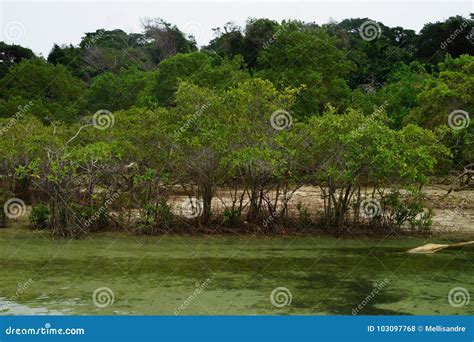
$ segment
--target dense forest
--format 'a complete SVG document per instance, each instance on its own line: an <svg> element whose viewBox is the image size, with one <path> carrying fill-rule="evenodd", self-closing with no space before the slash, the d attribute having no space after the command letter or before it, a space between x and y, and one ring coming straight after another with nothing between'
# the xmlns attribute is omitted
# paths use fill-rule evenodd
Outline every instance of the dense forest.
<svg viewBox="0 0 474 342"><path fill-rule="evenodd" d="M33 206L28 215L34 228L49 229L55 236L77 236L106 228L153 234L170 231L213 231L250 229L279 234L292 227L306 231L315 228L339 233L349 229L428 231L432 215L421 190L429 182L444 183L449 191L471 188L474 169L473 126L469 116L474 110L474 19L455 16L442 22L428 23L418 32L400 27L389 27L366 18L323 24L250 18L243 28L231 23L215 30L215 38L206 46L198 47L193 36L187 36L175 26L157 18L144 21L142 33L127 33L121 30L99 30L85 34L79 45L54 45L46 59L27 48L0 42L0 199L6 210L0 214L0 227L26 210L25 204ZM305 185L319 188L325 205L315 213L300 203L289 205L294 192ZM179 194L188 198L181 211L174 209L170 199ZM222 191L228 194L219 212L212 205Z"/></svg>

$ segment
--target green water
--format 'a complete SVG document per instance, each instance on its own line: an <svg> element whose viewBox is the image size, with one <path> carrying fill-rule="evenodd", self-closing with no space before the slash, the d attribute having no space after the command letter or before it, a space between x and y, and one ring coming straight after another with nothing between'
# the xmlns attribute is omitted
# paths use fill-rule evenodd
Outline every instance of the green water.
<svg viewBox="0 0 474 342"><path fill-rule="evenodd" d="M449 315L454 314L474 315L474 297L468 305L453 308L448 301L448 292L455 287L463 287L474 296L474 248L446 250L429 255L412 255L404 252L408 249L430 242L457 241L473 237L448 236L444 238L390 238L386 239L311 237L199 236L175 236L141 237L109 233L97 234L82 240L54 240L44 233L15 228L0 230L0 314L118 314L173 315L181 305L180 314L200 314L209 315L238 314L248 315L261 314L342 314L351 315L353 309L360 305L359 314L369 315L386 314ZM283 307L275 307L270 300L271 291L278 287L285 287L291 292L292 302ZM113 292L114 302L103 308L93 305L93 291L105 286ZM33 280L19 292L18 286Z"/></svg>

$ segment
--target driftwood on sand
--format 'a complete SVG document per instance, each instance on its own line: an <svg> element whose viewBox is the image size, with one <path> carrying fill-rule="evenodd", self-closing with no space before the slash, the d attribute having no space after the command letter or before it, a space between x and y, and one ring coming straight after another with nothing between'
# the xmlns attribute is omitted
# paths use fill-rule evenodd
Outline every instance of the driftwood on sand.
<svg viewBox="0 0 474 342"><path fill-rule="evenodd" d="M463 246L474 244L474 241L467 241L469 242L464 242L452 244L428 244L408 250L407 252L410 253L426 254L430 253L434 253L440 250L448 248L462 247Z"/></svg>
<svg viewBox="0 0 474 342"><path fill-rule="evenodd" d="M474 163L472 163L465 166L463 172L462 172L456 176L451 185L446 195L444 196L448 196L451 192L455 191L459 191L471 189L474 187L474 182L473 184L474 176Z"/></svg>

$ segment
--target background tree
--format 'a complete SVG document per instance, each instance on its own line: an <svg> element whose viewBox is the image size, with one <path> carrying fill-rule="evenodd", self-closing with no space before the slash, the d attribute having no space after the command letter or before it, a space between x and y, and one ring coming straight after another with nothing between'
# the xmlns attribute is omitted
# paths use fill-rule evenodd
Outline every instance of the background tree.
<svg viewBox="0 0 474 342"><path fill-rule="evenodd" d="M86 93L87 105L88 110L92 112L102 109L106 109L110 111L114 111L124 109L128 109L134 106L138 103L138 97L140 93L145 87L152 74L140 70L135 67L130 69L123 69L117 74L107 72L97 76L92 81Z"/></svg>
<svg viewBox="0 0 474 342"><path fill-rule="evenodd" d="M48 63L56 65L60 64L64 66L76 77L87 79L86 71L84 67L83 57L81 49L72 45L66 46L67 45L60 46L55 43L53 47L47 58Z"/></svg>
<svg viewBox="0 0 474 342"><path fill-rule="evenodd" d="M353 65L346 57L344 53L335 47L335 39L320 29L306 29L302 30L284 30L272 45L258 55L256 76L271 80L278 87L297 86L304 86L295 105L294 111L300 118L312 114L321 113L329 102L339 108L345 108L349 103L350 89L347 83L347 77Z"/></svg>
<svg viewBox="0 0 474 342"><path fill-rule="evenodd" d="M14 67L10 68L6 76L0 80L0 86L3 90L1 96L6 101L12 97L22 98L25 104L33 100L40 101L48 110L51 116L49 119L59 119L71 122L77 119L84 105L84 101L82 97L85 91L85 84L81 81L77 79L63 65L51 65L40 59L34 59L32 60L24 60ZM3 116L15 114L13 113L2 113Z"/></svg>
<svg viewBox="0 0 474 342"><path fill-rule="evenodd" d="M196 43L193 37L186 37L176 26L166 22L161 19L147 19L143 21L144 31L144 36L146 40L146 47L148 52L151 57L153 62L157 64L165 59L178 53L188 53L197 50Z"/></svg>
<svg viewBox="0 0 474 342"><path fill-rule="evenodd" d="M176 93L179 81L188 81L201 86L217 89L223 89L227 87L235 86L237 82L244 80L248 77L247 71L242 70L242 59L237 57L234 60L222 59L218 57L214 57L202 52L194 52L187 54L178 54L160 63L150 82L141 96L142 103L153 104L157 104L163 106L169 106L173 105L175 101L174 94Z"/></svg>
<svg viewBox="0 0 474 342"><path fill-rule="evenodd" d="M472 30L474 26L472 19L468 19L461 16L455 16L449 18L443 22L429 23L425 24L416 40L417 48L416 53L417 59L435 64L442 61L448 53L453 57L457 57L463 54L474 54L474 46L472 42Z"/></svg>
<svg viewBox="0 0 474 342"><path fill-rule="evenodd" d="M0 42L0 78L4 77L10 68L15 65L19 63L24 59L31 59L35 57L35 54L30 49L22 47L18 45L12 44L7 44L3 42Z"/></svg>
<svg viewBox="0 0 474 342"><path fill-rule="evenodd" d="M362 86L369 87L374 90L381 87L390 73L392 73L399 63L410 63L413 59L416 35L414 31L398 27L391 28L386 26L382 23L373 21L368 18L358 18L356 19L346 19L339 23L331 23L323 26L333 36L337 38L336 44L345 51L347 56L357 67L350 75L349 83L352 89ZM361 28L368 22L374 22L373 26L381 29L375 39L368 41L363 39L361 35Z"/></svg>

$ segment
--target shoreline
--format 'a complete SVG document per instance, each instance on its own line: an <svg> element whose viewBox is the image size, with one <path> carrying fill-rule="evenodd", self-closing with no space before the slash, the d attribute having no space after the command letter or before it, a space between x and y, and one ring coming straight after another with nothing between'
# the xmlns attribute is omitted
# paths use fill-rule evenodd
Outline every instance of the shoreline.
<svg viewBox="0 0 474 342"><path fill-rule="evenodd" d="M374 233L360 232L357 234L344 233L346 234L336 234L320 230L309 232L305 232L291 231L284 233L252 232L248 231L229 231L225 232L207 231L182 232L172 231L164 232L153 235L113 229L109 229L90 233L86 235L76 237L72 240L82 240L95 237L106 238L126 238L131 240L138 239L161 239L165 237L204 238L256 238L268 240L277 239L320 238L326 238L344 240L352 240L367 239L379 241L390 240L417 239L421 239L425 241L439 241L460 242L474 239L474 231L448 231L444 232L438 231L427 233L414 232ZM64 241L70 240L70 238L65 238L52 236L51 231L34 229L23 225L16 225L0 229L0 238L3 234L8 235L37 235L51 240Z"/></svg>

